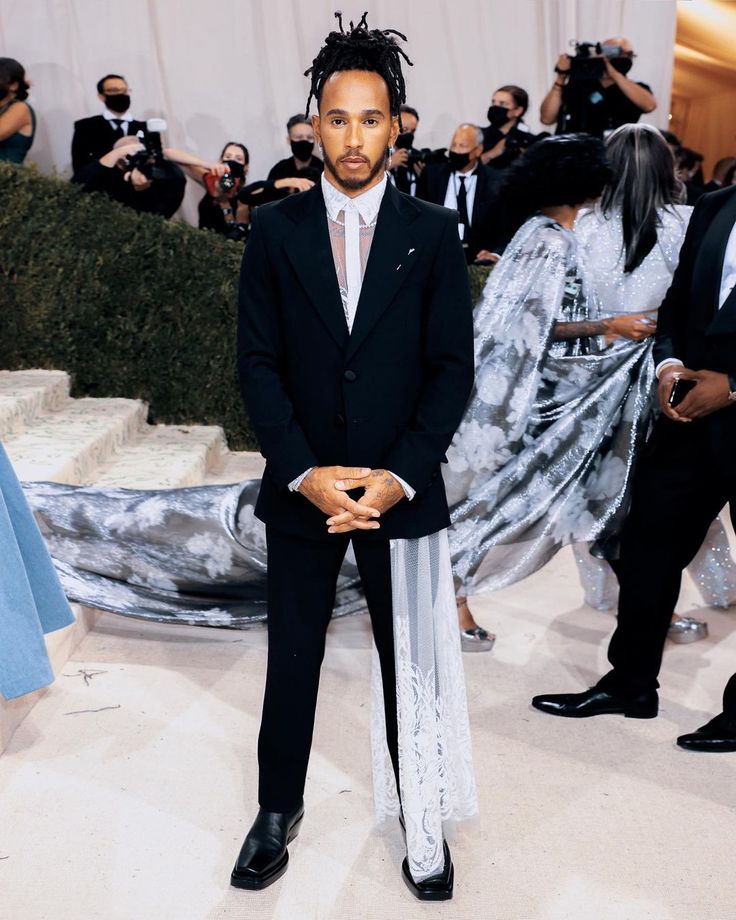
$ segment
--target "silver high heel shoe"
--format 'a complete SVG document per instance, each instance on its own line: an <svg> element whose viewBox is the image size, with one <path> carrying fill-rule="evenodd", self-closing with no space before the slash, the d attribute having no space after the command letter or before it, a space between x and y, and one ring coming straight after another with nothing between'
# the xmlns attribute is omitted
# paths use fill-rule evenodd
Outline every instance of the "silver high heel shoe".
<svg viewBox="0 0 736 920"><path fill-rule="evenodd" d="M493 647L496 639L495 635L488 633L483 627L478 626L468 629L460 629L461 649L464 652L485 652L490 651ZM467 607L467 598L457 599L458 610L463 607Z"/></svg>
<svg viewBox="0 0 736 920"><path fill-rule="evenodd" d="M708 626L706 622L697 620L691 617L681 617L671 623L668 629L668 638L672 641L679 644L685 644L695 642L707 638L708 634Z"/></svg>

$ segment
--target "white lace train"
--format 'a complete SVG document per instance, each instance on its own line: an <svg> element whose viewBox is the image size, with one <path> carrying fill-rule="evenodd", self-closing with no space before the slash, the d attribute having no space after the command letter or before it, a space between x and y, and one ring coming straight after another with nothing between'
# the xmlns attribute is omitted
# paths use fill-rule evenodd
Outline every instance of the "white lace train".
<svg viewBox="0 0 736 920"><path fill-rule="evenodd" d="M391 541L391 566L398 722L399 766L401 801L406 828L408 861L413 878L418 882L443 870L443 821L467 819L478 812L469 722L448 539L446 530L420 539ZM379 821L399 814L400 805L386 741L383 697L378 656L374 649L372 683L372 707L371 730L375 812Z"/></svg>

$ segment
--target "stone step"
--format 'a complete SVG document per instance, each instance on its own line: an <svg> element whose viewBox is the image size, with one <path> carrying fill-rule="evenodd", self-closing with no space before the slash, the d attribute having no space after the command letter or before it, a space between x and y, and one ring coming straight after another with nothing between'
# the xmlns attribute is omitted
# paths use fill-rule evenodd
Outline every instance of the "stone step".
<svg viewBox="0 0 736 920"><path fill-rule="evenodd" d="M211 467L204 480L206 484L226 484L240 482L247 479L260 478L263 474L265 460L259 452L247 452L229 452L223 455L216 464Z"/></svg>
<svg viewBox="0 0 736 920"><path fill-rule="evenodd" d="M70 484L85 484L94 481L94 470L116 450L137 436L146 421L147 409L145 404L137 400L110 398L99 399L85 398L70 401L58 411L40 414L27 429L4 440L4 445L20 480L53 481Z"/></svg>
<svg viewBox="0 0 736 920"><path fill-rule="evenodd" d="M70 382L67 373L59 371L29 370L27 371L0 371L0 439L4 439L14 433L21 432L31 425L39 415L60 409L69 399Z"/></svg>
<svg viewBox="0 0 736 920"><path fill-rule="evenodd" d="M204 482L208 470L222 464L227 448L223 430L218 426L183 426L160 425L145 428L136 441L123 446L96 469L89 483L96 486L144 489L184 487L198 485Z"/></svg>

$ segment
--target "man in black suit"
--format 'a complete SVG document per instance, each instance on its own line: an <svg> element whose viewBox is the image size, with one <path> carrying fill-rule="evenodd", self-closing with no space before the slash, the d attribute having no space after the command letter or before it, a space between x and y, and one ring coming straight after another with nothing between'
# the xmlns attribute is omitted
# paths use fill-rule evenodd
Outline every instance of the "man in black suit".
<svg viewBox="0 0 736 920"><path fill-rule="evenodd" d="M537 709L560 716L584 717L613 712L636 718L652 718L658 714L658 676L670 617L679 595L682 572L700 548L710 524L728 501L733 521L736 498L733 465L736 448L736 187L703 196L693 212L671 287L660 309L654 351L659 382L658 395L662 415L639 463L633 487L632 506L623 529L620 556L616 569L620 585L618 624L607 653L613 669L592 688L584 693L537 696L532 702ZM722 713L697 731L677 738L679 746L698 751L736 751L736 674L725 688ZM678 403L685 380L693 388ZM676 384L675 405L669 403Z"/></svg>
<svg viewBox="0 0 736 920"><path fill-rule="evenodd" d="M704 192L718 191L724 187L724 181L729 171L736 163L736 157L728 156L718 160L713 169L712 178L704 187Z"/></svg>
<svg viewBox="0 0 736 920"><path fill-rule="evenodd" d="M108 74L97 82L98 98L105 106L102 114L78 120L75 124L72 146L72 162L73 172L77 173L87 164L98 160L112 149L116 141L123 137L130 135L134 136L141 130L145 131L146 123L133 118L130 113L131 91L124 77L114 74Z"/></svg>
<svg viewBox="0 0 736 920"><path fill-rule="evenodd" d="M483 150L483 132L478 126L470 124L460 124L453 136L447 163L429 164L422 172L417 183L417 197L458 211L458 231L468 264L473 264L480 250L491 248L493 244L488 239L485 231L498 184L498 177L488 168L483 165L480 160Z"/></svg>
<svg viewBox="0 0 736 920"><path fill-rule="evenodd" d="M450 524L440 465L465 408L473 383L472 307L455 214L404 195L385 179L386 149L395 142L403 90L398 44L386 32L366 29L365 16L355 28L330 34L312 69L312 92L320 108L312 123L324 156L325 174L312 190L257 209L243 262L240 290L238 361L242 395L267 463L255 514L266 523L268 550L268 670L259 745L259 812L241 850L230 881L237 887L259 890L277 879L287 867L287 844L299 830L326 629L331 616L339 568L352 539L381 664L388 748L400 789L390 546L435 534ZM403 866L405 881L419 898L437 900L452 896L453 867L446 845L444 865L437 875L416 882Z"/></svg>

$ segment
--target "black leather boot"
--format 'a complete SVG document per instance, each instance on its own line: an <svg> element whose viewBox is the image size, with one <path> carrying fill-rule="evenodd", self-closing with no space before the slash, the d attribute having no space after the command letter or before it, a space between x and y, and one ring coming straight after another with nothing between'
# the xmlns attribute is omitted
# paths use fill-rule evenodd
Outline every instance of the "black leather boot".
<svg viewBox="0 0 736 920"><path fill-rule="evenodd" d="M287 869L289 856L287 846L298 834L304 814L303 800L292 812L282 813L270 812L260 809L256 818L244 841L231 876L231 885L242 889L259 890L267 887L281 877Z"/></svg>

